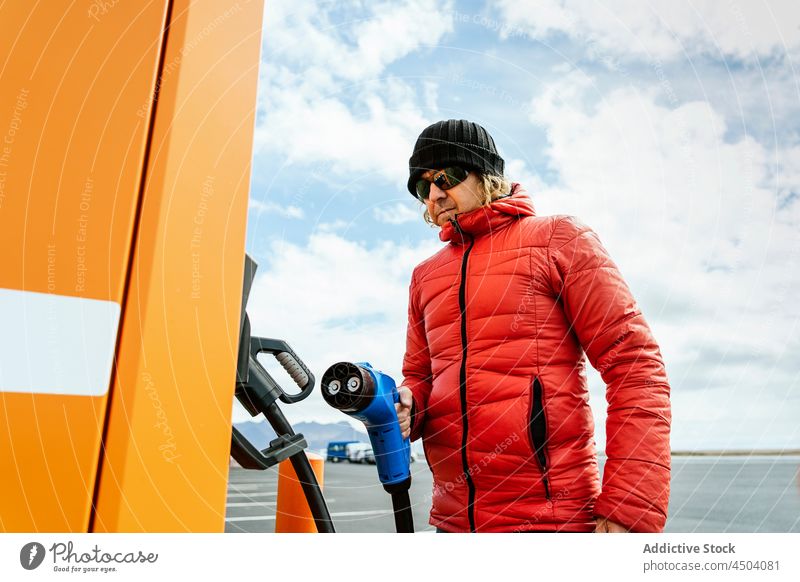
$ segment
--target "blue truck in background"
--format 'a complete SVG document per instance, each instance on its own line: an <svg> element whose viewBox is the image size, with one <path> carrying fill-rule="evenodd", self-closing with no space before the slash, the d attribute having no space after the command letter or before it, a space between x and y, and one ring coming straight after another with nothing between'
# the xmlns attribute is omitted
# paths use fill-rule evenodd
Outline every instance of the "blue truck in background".
<svg viewBox="0 0 800 582"><path fill-rule="evenodd" d="M361 442L357 440L349 440L345 441L332 441L328 443L327 454L327 461L332 462L341 462L348 460L347 449L347 445Z"/></svg>

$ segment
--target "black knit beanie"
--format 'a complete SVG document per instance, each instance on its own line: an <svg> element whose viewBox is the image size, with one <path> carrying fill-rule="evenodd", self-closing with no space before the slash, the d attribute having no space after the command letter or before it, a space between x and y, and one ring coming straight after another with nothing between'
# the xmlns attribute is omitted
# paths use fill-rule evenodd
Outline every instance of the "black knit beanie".
<svg viewBox="0 0 800 582"><path fill-rule="evenodd" d="M409 161L409 172L408 189L416 198L416 183L425 172L431 169L440 169L450 166L458 166L470 170L476 170L490 175L503 176L504 168L504 161L497 151L493 138L481 125L465 120L444 120L435 123L424 129L418 138Z"/></svg>

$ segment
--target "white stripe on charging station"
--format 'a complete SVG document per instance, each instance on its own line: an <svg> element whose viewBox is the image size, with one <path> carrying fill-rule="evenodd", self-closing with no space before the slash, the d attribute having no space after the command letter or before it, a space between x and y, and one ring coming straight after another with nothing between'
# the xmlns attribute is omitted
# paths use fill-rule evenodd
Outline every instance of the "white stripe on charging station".
<svg viewBox="0 0 800 582"><path fill-rule="evenodd" d="M116 302L0 288L0 392L36 393L89 396L101 396L108 392L121 308Z"/></svg>

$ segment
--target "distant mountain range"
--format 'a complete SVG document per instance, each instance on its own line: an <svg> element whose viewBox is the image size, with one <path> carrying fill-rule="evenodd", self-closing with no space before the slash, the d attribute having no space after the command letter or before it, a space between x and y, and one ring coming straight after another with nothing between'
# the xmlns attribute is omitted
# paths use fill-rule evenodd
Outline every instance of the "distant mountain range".
<svg viewBox="0 0 800 582"><path fill-rule="evenodd" d="M308 444L308 450L319 453L326 450L329 442L334 441L351 440L369 442L366 432L358 431L345 421L325 424L314 422L300 422L293 425L294 432L303 434ZM259 449L266 448L271 440L276 438L276 433L265 420L236 423L234 425L245 437Z"/></svg>
<svg viewBox="0 0 800 582"><path fill-rule="evenodd" d="M300 422L293 425L294 432L303 434L308 445L308 451L323 454L327 451L328 442L337 441L353 440L368 443L370 439L365 431L357 430L345 421L334 423ZM233 424L251 442L259 449L267 448L270 441L276 437L275 431L265 420L255 420ZM412 444L412 451L422 453L421 441Z"/></svg>
<svg viewBox="0 0 800 582"><path fill-rule="evenodd" d="M303 434L308 444L309 451L324 455L327 450L328 442L335 441L354 440L369 443L369 438L365 431L354 429L346 420L335 423L300 422L292 426L295 432ZM267 448L270 441L276 437L275 432L264 419L235 423L234 426L259 449ZM761 455L800 455L800 450L796 449L774 450L686 451L673 451L672 456L722 456L731 455L735 456L744 455L756 456ZM418 459L425 459L420 440L412 444L412 451L418 454ZM599 458L606 458L602 451L598 451Z"/></svg>

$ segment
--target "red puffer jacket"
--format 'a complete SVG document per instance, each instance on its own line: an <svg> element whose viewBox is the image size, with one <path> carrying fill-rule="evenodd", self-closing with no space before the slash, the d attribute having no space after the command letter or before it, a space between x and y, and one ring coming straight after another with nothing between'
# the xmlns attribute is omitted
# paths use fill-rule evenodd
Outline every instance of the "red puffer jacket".
<svg viewBox="0 0 800 582"><path fill-rule="evenodd" d="M603 516L636 532L658 532L664 528L669 495L670 463L669 433L671 416L668 381L660 351L622 276L593 231L571 216L536 217L530 197L516 183L510 196L458 217L458 229L448 222L439 237L450 244L415 268L410 288L407 348L403 366L404 384L413 391L412 440L421 438L434 477L430 524L452 532L561 531L594 531L594 517ZM607 384L607 455L601 492L583 351Z"/></svg>

